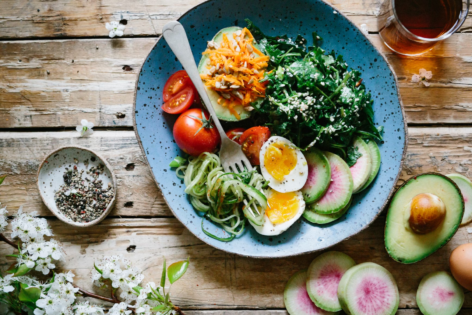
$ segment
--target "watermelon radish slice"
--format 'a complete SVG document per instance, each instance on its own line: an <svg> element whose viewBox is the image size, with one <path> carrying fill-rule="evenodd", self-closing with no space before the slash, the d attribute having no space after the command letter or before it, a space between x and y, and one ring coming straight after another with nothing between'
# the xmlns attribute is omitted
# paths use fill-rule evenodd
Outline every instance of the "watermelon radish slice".
<svg viewBox="0 0 472 315"><path fill-rule="evenodd" d="M360 191L362 187L366 184L369 179L372 169L372 159L370 149L363 139L356 137L353 143L353 145L359 152L362 156L358 158L357 162L352 166L350 168L353 179L353 193L356 193Z"/></svg>
<svg viewBox="0 0 472 315"><path fill-rule="evenodd" d="M358 192L365 190L373 181L377 175L379 171L381 163L381 157L379 148L375 141L371 140L366 144L369 148L371 154L372 162L372 167L370 175L366 183Z"/></svg>
<svg viewBox="0 0 472 315"><path fill-rule="evenodd" d="M461 191L464 201L464 212L461 225L469 224L472 220L472 184L468 178L462 175L458 174L450 174L446 175L453 180L457 185Z"/></svg>
<svg viewBox="0 0 472 315"><path fill-rule="evenodd" d="M329 152L324 152L324 154L327 158L330 165L331 173L331 181L327 190L323 197L313 204L312 209L318 213L323 214L330 214L338 212L345 208L351 199L353 188L353 179L349 167L343 159L337 155Z"/></svg>
<svg viewBox="0 0 472 315"><path fill-rule="evenodd" d="M428 274L421 280L416 297L418 306L424 315L453 315L458 314L464 301L464 293L461 287L449 273L445 271L439 271Z"/></svg>
<svg viewBox="0 0 472 315"><path fill-rule="evenodd" d="M350 277L358 268L358 267L362 265L357 265L352 267L348 270L345 272L338 285L338 292L337 290L338 300L340 304L340 305L345 313L349 315L351 314L347 305L346 296L347 284L349 281Z"/></svg>
<svg viewBox="0 0 472 315"><path fill-rule="evenodd" d="M344 292L343 296L345 304L351 315L392 315L396 313L399 303L399 293L395 280L388 270L377 264L373 263L364 263L354 267L355 269L350 274L346 273L349 277L345 283L342 283Z"/></svg>
<svg viewBox="0 0 472 315"><path fill-rule="evenodd" d="M304 154L308 164L308 177L305 186L301 189L305 202L308 204L312 203L320 199L325 193L330 183L331 175L331 171L330 166L328 160L322 152L317 149L313 148L308 152Z"/></svg>
<svg viewBox="0 0 472 315"><path fill-rule="evenodd" d="M285 287L284 294L284 303L287 310L290 315L319 315L317 314L327 315L334 314L334 313L322 310L315 305L311 300L307 292L306 285L307 273L305 269L296 273L290 278Z"/></svg>
<svg viewBox="0 0 472 315"><path fill-rule="evenodd" d="M346 271L355 265L355 261L349 256L343 253L335 251L331 251L323 254L313 260L307 272L307 280L306 285L308 293L312 301L321 309L333 312L341 311L342 309L338 299L337 291L339 282Z"/></svg>
<svg viewBox="0 0 472 315"><path fill-rule="evenodd" d="M332 214L321 214L316 212L311 209L311 205L308 206L305 210L303 214L303 217L310 222L315 224L319 224L321 225L330 223L338 219L344 215L349 209L351 205L351 200L346 207L340 211Z"/></svg>

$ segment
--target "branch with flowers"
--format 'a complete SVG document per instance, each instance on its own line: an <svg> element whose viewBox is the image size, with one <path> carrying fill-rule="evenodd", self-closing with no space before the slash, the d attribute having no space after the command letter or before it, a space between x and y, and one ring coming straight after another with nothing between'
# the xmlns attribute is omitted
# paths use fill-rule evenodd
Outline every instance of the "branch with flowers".
<svg viewBox="0 0 472 315"><path fill-rule="evenodd" d="M144 275L133 267L131 261L117 255L104 257L95 261L91 275L94 286L110 291L110 298L83 290L73 284L74 273L70 272L64 273L55 273L55 262L61 259L64 254L63 249L57 241L51 238L53 234L45 219L36 217L36 213L28 214L19 209L17 215L11 222L12 232L11 239L19 239L18 244L5 237L3 233L8 225L7 208L0 208L0 239L13 247L18 253L6 256L15 258L16 262L6 271L6 275L0 274L0 314L69 315L128 315L132 313L138 315L157 315L184 314L182 310L171 302L170 295L170 287L185 274L189 264L189 259L171 264L167 269L165 259L161 278L159 283L149 282L143 285ZM114 304L108 311L102 307L83 300L77 300L80 296L104 301ZM165 287L168 279L170 286ZM0 177L0 185L4 179Z"/></svg>

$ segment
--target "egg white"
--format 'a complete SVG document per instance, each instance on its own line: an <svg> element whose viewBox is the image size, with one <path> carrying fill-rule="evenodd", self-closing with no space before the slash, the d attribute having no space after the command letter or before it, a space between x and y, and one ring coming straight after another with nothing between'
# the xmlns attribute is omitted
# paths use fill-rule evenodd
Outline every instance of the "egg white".
<svg viewBox="0 0 472 315"><path fill-rule="evenodd" d="M283 193L287 192L291 192L299 190L304 186L307 180L308 172L308 165L306 159L300 149L299 149L291 142L287 139L279 136L274 136L270 138L265 142L260 151L261 173L266 180L269 181L269 187L279 192ZM264 159L265 154L269 146L276 142L281 142L292 147L295 151L297 156L297 163L294 169L280 181L274 178L267 170L265 166Z"/></svg>
<svg viewBox="0 0 472 315"><path fill-rule="evenodd" d="M302 215L305 209L305 202L302 195L301 191L296 191L299 207L295 216L289 220L283 223L274 225L269 219L267 215L264 215L264 223L260 226L255 225L252 221L248 220L249 222L259 234L269 236L273 236L282 234L284 232L298 220ZM265 193L268 199L269 199L272 192L269 188Z"/></svg>

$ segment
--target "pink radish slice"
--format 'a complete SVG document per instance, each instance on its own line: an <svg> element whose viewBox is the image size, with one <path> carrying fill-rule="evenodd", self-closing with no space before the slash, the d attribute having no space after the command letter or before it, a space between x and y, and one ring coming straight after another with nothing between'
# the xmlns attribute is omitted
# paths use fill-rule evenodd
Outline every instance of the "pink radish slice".
<svg viewBox="0 0 472 315"><path fill-rule="evenodd" d="M421 312L426 315L454 315L459 313L464 301L464 295L463 290L454 278L447 271L439 271L428 274L422 279L418 288L416 299Z"/></svg>
<svg viewBox="0 0 472 315"><path fill-rule="evenodd" d="M396 313L399 303L399 295L396 283L392 275L383 267L374 263L365 263L355 267L355 271L351 274L346 286L345 296L348 309L352 315L392 315Z"/></svg>
<svg viewBox="0 0 472 315"><path fill-rule="evenodd" d="M319 200L313 204L313 210L321 214L329 214L339 212L348 204L352 195L353 181L348 165L338 155L328 152L323 152L328 159L331 170L331 182L324 196Z"/></svg>
<svg viewBox="0 0 472 315"><path fill-rule="evenodd" d="M372 169L372 159L370 149L363 139L356 137L353 143L353 147L357 148L358 152L362 154L362 156L358 158L357 162L353 166L349 167L353 178L353 193L360 191L369 179Z"/></svg>
<svg viewBox="0 0 472 315"><path fill-rule="evenodd" d="M354 259L341 252L331 251L323 254L314 259L308 270L307 280L306 285L308 293L313 302L319 307L325 310L335 312L339 311L342 309L338 299L338 285L346 271L355 265Z"/></svg>
<svg viewBox="0 0 472 315"><path fill-rule="evenodd" d="M301 191L302 191L305 202L309 204L314 202L320 199L325 193L330 183L331 177L331 173L330 166L328 160L322 152L317 149L313 148L308 152L305 152L304 155L307 161L308 165L308 173L307 180L304 186Z"/></svg>
<svg viewBox="0 0 472 315"><path fill-rule="evenodd" d="M307 272L303 270L296 273L290 278L285 287L284 294L284 300L285 306L287 310L290 315L329 315L334 313L325 311L317 307L311 300L306 289L306 284Z"/></svg>

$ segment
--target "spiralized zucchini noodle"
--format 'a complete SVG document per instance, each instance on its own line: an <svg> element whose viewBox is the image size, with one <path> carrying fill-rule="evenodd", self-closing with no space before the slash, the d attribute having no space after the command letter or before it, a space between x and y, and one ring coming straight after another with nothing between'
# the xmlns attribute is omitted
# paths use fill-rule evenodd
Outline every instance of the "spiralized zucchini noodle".
<svg viewBox="0 0 472 315"><path fill-rule="evenodd" d="M255 170L242 172L237 174L233 173L224 172L218 155L206 152L197 157L190 157L188 165L183 165L177 168L176 175L184 181L186 187L185 192L189 195L190 201L196 210L205 213L205 217L221 226L231 236L227 238L221 238L212 234L204 229L202 219L202 229L204 233L211 237L221 241L230 241L239 235L243 233L246 222L245 218L252 221L255 225L261 225L264 221L265 210L267 206L267 200L262 191L267 184L262 175Z"/></svg>

